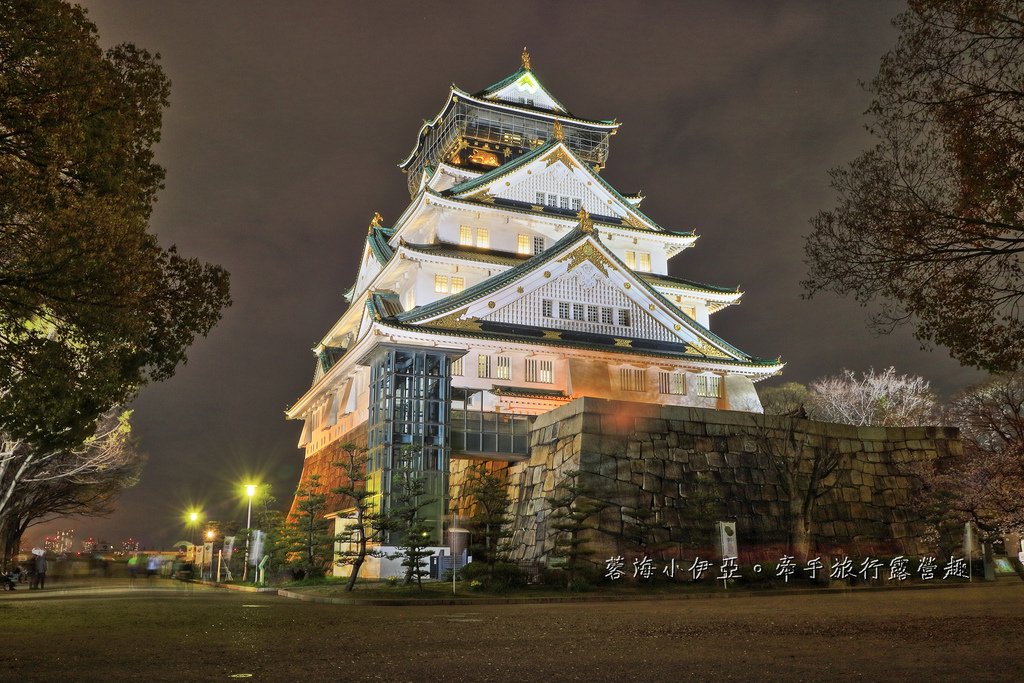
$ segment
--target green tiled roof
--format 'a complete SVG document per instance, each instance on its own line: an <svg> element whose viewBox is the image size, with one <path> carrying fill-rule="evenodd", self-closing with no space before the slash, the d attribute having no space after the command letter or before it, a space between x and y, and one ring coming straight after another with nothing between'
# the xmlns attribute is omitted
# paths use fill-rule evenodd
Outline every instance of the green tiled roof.
<svg viewBox="0 0 1024 683"><path fill-rule="evenodd" d="M638 274L640 277L652 285L667 286L677 286L690 289L715 293L721 293L730 294L739 293L739 288L734 288L711 285L672 276L653 274Z"/></svg>
<svg viewBox="0 0 1024 683"><path fill-rule="evenodd" d="M388 239L394 234L394 230L380 227L374 227L368 234L367 241L371 251L380 264L383 265L390 261L394 254L393 250L388 243Z"/></svg>
<svg viewBox="0 0 1024 683"><path fill-rule="evenodd" d="M486 250L443 242L432 244L424 244L402 243L403 248L420 253L500 265L514 266L531 257L530 256L495 250Z"/></svg>

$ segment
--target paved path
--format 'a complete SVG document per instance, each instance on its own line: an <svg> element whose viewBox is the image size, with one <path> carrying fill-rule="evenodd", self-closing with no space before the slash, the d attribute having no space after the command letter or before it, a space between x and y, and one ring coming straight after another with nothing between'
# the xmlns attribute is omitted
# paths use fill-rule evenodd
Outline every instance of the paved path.
<svg viewBox="0 0 1024 683"><path fill-rule="evenodd" d="M426 606L379 608L370 606L313 604L265 594L238 593L199 586L180 590L172 582L156 582L146 589L117 585L85 587L29 597L0 595L0 629L6 637L0 652L0 679L19 682L65 680L227 681L246 674L253 680L278 681L553 681L796 681L1019 681L1020 653L1024 651L1024 584L1017 582L956 590L867 592L832 595L798 595L710 600L532 605Z"/></svg>

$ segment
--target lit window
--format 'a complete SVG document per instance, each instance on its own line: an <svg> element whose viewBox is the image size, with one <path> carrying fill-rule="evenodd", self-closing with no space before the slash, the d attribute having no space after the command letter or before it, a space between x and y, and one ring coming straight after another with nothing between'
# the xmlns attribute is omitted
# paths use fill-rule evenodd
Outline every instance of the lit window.
<svg viewBox="0 0 1024 683"><path fill-rule="evenodd" d="M651 269L651 260L650 253L638 253L638 269L645 272L649 272Z"/></svg>
<svg viewBox="0 0 1024 683"><path fill-rule="evenodd" d="M460 226L460 245L465 246L472 246L473 242L473 232L471 227L467 226Z"/></svg>
<svg viewBox="0 0 1024 683"><path fill-rule="evenodd" d="M491 378L491 368L490 357L482 354L478 356L478 377L483 378Z"/></svg>
<svg viewBox="0 0 1024 683"><path fill-rule="evenodd" d="M625 254L625 263L630 269L634 269L636 266L636 253L633 251L627 251Z"/></svg>
<svg viewBox="0 0 1024 683"><path fill-rule="evenodd" d="M544 318L549 318L553 317L553 301L546 299L542 301L542 314Z"/></svg>
<svg viewBox="0 0 1024 683"><path fill-rule="evenodd" d="M476 246L480 248L489 248L489 231L485 228L478 228L476 231Z"/></svg>
<svg viewBox="0 0 1024 683"><path fill-rule="evenodd" d="M517 240L517 250L519 254L525 255L530 253L530 240L528 235L523 234L519 234Z"/></svg>
<svg viewBox="0 0 1024 683"><path fill-rule="evenodd" d="M526 381L536 383L553 383L553 361L548 360L526 359Z"/></svg>
<svg viewBox="0 0 1024 683"><path fill-rule="evenodd" d="M585 321L586 308L583 304L573 304L573 319L579 321Z"/></svg>
<svg viewBox="0 0 1024 683"><path fill-rule="evenodd" d="M721 398L721 379L719 376L705 375L699 375L696 379L697 396L706 397Z"/></svg>
<svg viewBox="0 0 1024 683"><path fill-rule="evenodd" d="M581 200L579 199L573 199L572 202L572 209L578 212L580 210L581 206Z"/></svg>
<svg viewBox="0 0 1024 683"><path fill-rule="evenodd" d="M452 362L451 367L451 376L463 376L464 372L463 360L464 359L460 358Z"/></svg>
<svg viewBox="0 0 1024 683"><path fill-rule="evenodd" d="M539 254L543 252L545 248L545 241L544 237L538 236L533 237L533 254Z"/></svg>
<svg viewBox="0 0 1024 683"><path fill-rule="evenodd" d="M591 305L587 307L587 321L593 323L597 323L599 320L599 310L600 310L598 306Z"/></svg>
<svg viewBox="0 0 1024 683"><path fill-rule="evenodd" d="M547 200L546 204L550 207L556 207L557 209L558 203L558 195L552 194L547 194Z"/></svg>
<svg viewBox="0 0 1024 683"><path fill-rule="evenodd" d="M570 209L570 201L571 201L569 197L562 196L560 199L560 208L566 210Z"/></svg>
<svg viewBox="0 0 1024 683"><path fill-rule="evenodd" d="M451 293L458 293L464 290L465 286L465 281L463 277L457 276L452 276L450 282L451 282L450 289Z"/></svg>
<svg viewBox="0 0 1024 683"><path fill-rule="evenodd" d="M559 314L558 318L563 319L570 319L570 304L567 302L558 302Z"/></svg>
<svg viewBox="0 0 1024 683"><path fill-rule="evenodd" d="M692 319L696 319L696 308L691 306L687 306L682 308L683 313Z"/></svg>
<svg viewBox="0 0 1024 683"><path fill-rule="evenodd" d="M618 322L619 326L625 327L629 327L631 325L630 318L630 311L626 309L618 309Z"/></svg>
<svg viewBox="0 0 1024 683"><path fill-rule="evenodd" d="M511 379L511 358L506 356L497 356L497 379L507 380Z"/></svg>
<svg viewBox="0 0 1024 683"><path fill-rule="evenodd" d="M434 279L434 287L436 293L449 293L449 280L447 276L438 274L435 274Z"/></svg>
<svg viewBox="0 0 1024 683"><path fill-rule="evenodd" d="M540 206L545 204L545 192L536 192L536 204Z"/></svg>
<svg viewBox="0 0 1024 683"><path fill-rule="evenodd" d="M685 373L675 372L659 371L659 392L665 394L684 395L686 392Z"/></svg>
<svg viewBox="0 0 1024 683"><path fill-rule="evenodd" d="M620 386L622 390L627 391L641 392L645 390L645 370L636 368L620 368Z"/></svg>

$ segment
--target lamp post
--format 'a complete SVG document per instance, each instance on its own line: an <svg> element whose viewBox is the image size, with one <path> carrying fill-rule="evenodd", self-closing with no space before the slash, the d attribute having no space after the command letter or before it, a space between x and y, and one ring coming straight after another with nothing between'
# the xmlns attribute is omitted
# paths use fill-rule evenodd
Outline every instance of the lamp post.
<svg viewBox="0 0 1024 683"><path fill-rule="evenodd" d="M215 538L215 533L213 529L209 529L206 533L206 540L210 543L211 547L210 558L209 556L210 569L209 576L210 580L213 580L213 555L212 551L213 547L213 542Z"/></svg>
<svg viewBox="0 0 1024 683"><path fill-rule="evenodd" d="M250 484L245 487L248 500L248 506L246 530L246 544L244 558L242 582L247 581L247 572L249 561L249 552L251 532L251 520L252 500L256 490L256 486Z"/></svg>
<svg viewBox="0 0 1024 683"><path fill-rule="evenodd" d="M195 542L196 526L198 518L198 513L194 511L189 513L189 518L192 532L191 539L193 547L195 546Z"/></svg>

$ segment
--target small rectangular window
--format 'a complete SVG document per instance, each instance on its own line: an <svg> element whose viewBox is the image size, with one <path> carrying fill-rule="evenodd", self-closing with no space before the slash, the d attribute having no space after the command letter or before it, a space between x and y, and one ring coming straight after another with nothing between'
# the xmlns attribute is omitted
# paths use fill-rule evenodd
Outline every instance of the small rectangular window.
<svg viewBox="0 0 1024 683"><path fill-rule="evenodd" d="M603 307L601 310L601 323L606 325L610 325L614 324L613 317L613 308Z"/></svg>
<svg viewBox="0 0 1024 683"><path fill-rule="evenodd" d="M587 307L587 321L593 323L597 323L599 320L599 307L597 306L591 305Z"/></svg>
<svg viewBox="0 0 1024 683"><path fill-rule="evenodd" d="M572 202L572 209L578 212L582 206L581 199L573 199Z"/></svg>
<svg viewBox="0 0 1024 683"><path fill-rule="evenodd" d="M627 309L618 309L618 322L619 326L625 327L629 327L631 325L630 316L630 311Z"/></svg>
<svg viewBox="0 0 1024 683"><path fill-rule="evenodd" d="M696 319L696 308L691 306L684 306L682 309L683 313L692 319Z"/></svg>
<svg viewBox="0 0 1024 683"><path fill-rule="evenodd" d="M558 207L558 195L548 193L546 205L550 207Z"/></svg>
<svg viewBox="0 0 1024 683"><path fill-rule="evenodd" d="M626 251L625 254L625 262L627 266L631 269L635 269L636 265L636 253L633 251Z"/></svg>
<svg viewBox="0 0 1024 683"><path fill-rule="evenodd" d="M536 383L553 383L553 361L548 360L526 359L526 381Z"/></svg>
<svg viewBox="0 0 1024 683"><path fill-rule="evenodd" d="M451 367L451 376L463 376L464 370L463 360L464 359L460 358L452 362Z"/></svg>
<svg viewBox="0 0 1024 683"><path fill-rule="evenodd" d="M476 231L476 246L480 248L489 248L489 233L488 229L484 228L478 228Z"/></svg>
<svg viewBox="0 0 1024 683"><path fill-rule="evenodd" d="M721 398L721 379L719 376L707 375L699 375L696 379L697 396L706 397Z"/></svg>
<svg viewBox="0 0 1024 683"><path fill-rule="evenodd" d="M545 192L536 192L536 204L540 206L545 205Z"/></svg>
<svg viewBox="0 0 1024 683"><path fill-rule="evenodd" d="M490 357L482 354L478 356L478 378L491 378L491 368Z"/></svg>
<svg viewBox="0 0 1024 683"><path fill-rule="evenodd" d="M450 282L450 289L451 293L458 293L464 290L465 286L465 282L463 277L457 276L452 276Z"/></svg>
<svg viewBox="0 0 1024 683"><path fill-rule="evenodd" d="M459 243L463 246L472 246L473 242L473 232L471 227L467 226L460 226L460 239Z"/></svg>
<svg viewBox="0 0 1024 683"><path fill-rule="evenodd" d="M650 253L638 253L638 269L645 272L650 272L651 268L651 258Z"/></svg>
<svg viewBox="0 0 1024 683"><path fill-rule="evenodd" d="M543 252L545 248L545 241L544 237L540 236L535 236L533 239L533 254L539 254Z"/></svg>
<svg viewBox="0 0 1024 683"><path fill-rule="evenodd" d="M560 208L564 210L570 209L571 201L569 197L561 196L560 199Z"/></svg>
<svg viewBox="0 0 1024 683"><path fill-rule="evenodd" d="M622 390L629 391L640 392L645 391L645 370L637 368L620 368L620 386Z"/></svg>
<svg viewBox="0 0 1024 683"><path fill-rule="evenodd" d="M659 371L659 392L665 394L682 395L686 393L685 374L680 372L675 372Z"/></svg>
<svg viewBox="0 0 1024 683"><path fill-rule="evenodd" d="M449 280L447 276L438 274L435 274L434 279L434 285L435 293L449 293Z"/></svg>
<svg viewBox="0 0 1024 683"><path fill-rule="evenodd" d="M548 318L553 317L553 301L548 299L542 300L542 313L543 317Z"/></svg>
<svg viewBox="0 0 1024 683"><path fill-rule="evenodd" d="M573 319L577 321L585 321L586 307L582 304L572 304L573 312Z"/></svg>
<svg viewBox="0 0 1024 683"><path fill-rule="evenodd" d="M570 304L567 302L558 302L559 316L560 319L570 319Z"/></svg>
<svg viewBox="0 0 1024 683"><path fill-rule="evenodd" d="M530 240L528 235L523 234L519 234L517 238L517 252L522 255L530 254Z"/></svg>
<svg viewBox="0 0 1024 683"><path fill-rule="evenodd" d="M510 380L511 378L511 358L507 356L497 356L497 379Z"/></svg>

